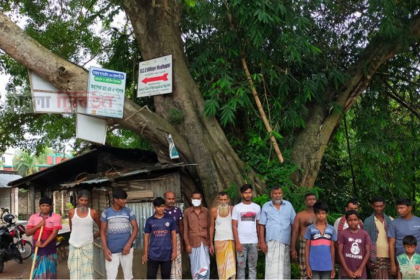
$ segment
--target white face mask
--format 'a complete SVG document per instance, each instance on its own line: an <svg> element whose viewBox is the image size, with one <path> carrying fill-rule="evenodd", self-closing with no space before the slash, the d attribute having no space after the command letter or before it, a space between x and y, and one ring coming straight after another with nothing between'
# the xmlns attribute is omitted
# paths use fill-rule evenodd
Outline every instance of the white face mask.
<svg viewBox="0 0 420 280"><path fill-rule="evenodd" d="M199 199L192 199L192 202L193 206L197 207L201 205L201 200Z"/></svg>

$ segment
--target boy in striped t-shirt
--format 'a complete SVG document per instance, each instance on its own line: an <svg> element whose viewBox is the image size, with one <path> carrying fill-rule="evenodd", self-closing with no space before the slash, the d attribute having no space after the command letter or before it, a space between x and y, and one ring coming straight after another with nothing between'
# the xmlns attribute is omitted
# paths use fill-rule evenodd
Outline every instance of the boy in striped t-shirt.
<svg viewBox="0 0 420 280"><path fill-rule="evenodd" d="M304 237L306 240L306 245L305 252L307 277L315 279L329 279L335 277L334 262L335 253L334 242L337 241L337 233L333 226L327 224L328 206L325 202L317 202L314 206L314 212L316 216L316 222L308 226Z"/></svg>

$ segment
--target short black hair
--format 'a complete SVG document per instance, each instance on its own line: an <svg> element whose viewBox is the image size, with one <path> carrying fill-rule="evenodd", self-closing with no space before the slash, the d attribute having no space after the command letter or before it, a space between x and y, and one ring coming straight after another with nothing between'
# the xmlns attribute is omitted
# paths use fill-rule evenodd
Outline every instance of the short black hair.
<svg viewBox="0 0 420 280"><path fill-rule="evenodd" d="M82 191L79 191L77 195L78 199L82 198L83 197L88 198L89 200L90 196L90 195L89 191L85 190L80 190Z"/></svg>
<svg viewBox="0 0 420 280"><path fill-rule="evenodd" d="M405 237L404 235L403 241L403 245L416 245L417 247L417 238L415 236L411 235L406 235Z"/></svg>
<svg viewBox="0 0 420 280"><path fill-rule="evenodd" d="M359 205L359 201L358 203L357 199L353 198L353 199L348 200L346 204L346 206L347 208L349 204Z"/></svg>
<svg viewBox="0 0 420 280"><path fill-rule="evenodd" d="M271 191L276 190L282 189L282 187L278 185L274 186L271 188Z"/></svg>
<svg viewBox="0 0 420 280"><path fill-rule="evenodd" d="M400 199L396 201L396 204L397 206L400 205L412 206L411 200L407 198L400 198Z"/></svg>
<svg viewBox="0 0 420 280"><path fill-rule="evenodd" d="M112 192L113 198L122 199L127 199L127 196L128 198L127 192L120 188L117 188L113 189L113 194Z"/></svg>
<svg viewBox="0 0 420 280"><path fill-rule="evenodd" d="M192 198L194 194L199 194L202 199L203 197L203 196L201 192L197 190L195 190L191 195Z"/></svg>
<svg viewBox="0 0 420 280"><path fill-rule="evenodd" d="M226 194L229 198L229 194L225 191L220 191L222 192L219 192L218 196L226 196Z"/></svg>
<svg viewBox="0 0 420 280"><path fill-rule="evenodd" d="M379 196L375 196L371 201L371 204L373 204L377 202L383 202L385 205L385 201L383 197Z"/></svg>
<svg viewBox="0 0 420 280"><path fill-rule="evenodd" d="M52 205L53 205L53 202L51 198L47 197L42 197L39 201L39 205L45 204Z"/></svg>
<svg viewBox="0 0 420 280"><path fill-rule="evenodd" d="M359 220L360 220L360 216L358 212L354 210L350 210L345 213L346 221L350 215L356 215Z"/></svg>
<svg viewBox="0 0 420 280"><path fill-rule="evenodd" d="M406 235L403 239L403 245L416 245L417 247L417 240L415 236L411 235Z"/></svg>
<svg viewBox="0 0 420 280"><path fill-rule="evenodd" d="M153 200L153 204L155 207L165 205L165 201L162 197L158 197Z"/></svg>
<svg viewBox="0 0 420 280"><path fill-rule="evenodd" d="M327 212L327 213L329 212L329 208L327 203L322 201L319 201L314 204L314 213L316 214L320 212L321 210Z"/></svg>
<svg viewBox="0 0 420 280"><path fill-rule="evenodd" d="M245 184L240 188L240 192L243 193L249 189L251 189L252 192L253 188L251 184Z"/></svg>
<svg viewBox="0 0 420 280"><path fill-rule="evenodd" d="M304 197L305 197L305 199L310 196L314 196L317 197L315 193L306 193Z"/></svg>

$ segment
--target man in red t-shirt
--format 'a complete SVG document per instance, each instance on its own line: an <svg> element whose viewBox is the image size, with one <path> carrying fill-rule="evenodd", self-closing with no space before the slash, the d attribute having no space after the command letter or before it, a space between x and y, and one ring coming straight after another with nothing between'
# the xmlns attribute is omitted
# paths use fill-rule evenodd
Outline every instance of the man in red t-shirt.
<svg viewBox="0 0 420 280"><path fill-rule="evenodd" d="M36 257L33 279L57 279L57 260L56 239L58 232L62 227L61 219L60 215L52 212L52 199L47 197L40 198L39 204L40 212L32 215L29 219L25 234L29 236L33 235L33 243L38 249L38 253ZM42 234L39 242L37 241L42 228L43 226Z"/></svg>

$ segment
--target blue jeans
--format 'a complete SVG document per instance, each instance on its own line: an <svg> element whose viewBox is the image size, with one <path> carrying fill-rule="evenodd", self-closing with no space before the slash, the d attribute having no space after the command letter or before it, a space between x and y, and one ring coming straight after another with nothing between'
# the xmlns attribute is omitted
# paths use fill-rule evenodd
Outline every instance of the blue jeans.
<svg viewBox="0 0 420 280"><path fill-rule="evenodd" d="M330 279L331 277L331 271L312 271L312 279Z"/></svg>
<svg viewBox="0 0 420 280"><path fill-rule="evenodd" d="M248 260L249 275L248 279L256 279L257 275L256 266L257 268L258 254L258 244L241 244L243 249L242 252L236 252L237 260L237 279L245 279L245 275L246 261Z"/></svg>

